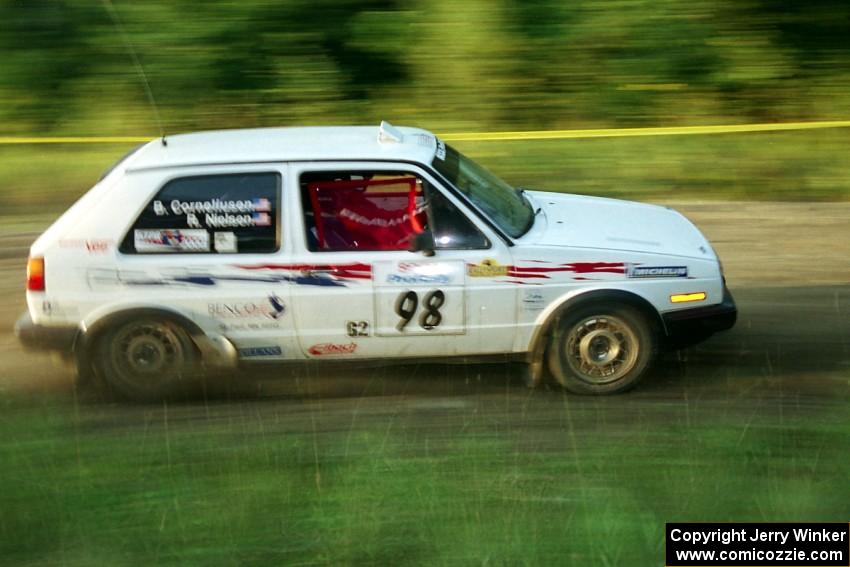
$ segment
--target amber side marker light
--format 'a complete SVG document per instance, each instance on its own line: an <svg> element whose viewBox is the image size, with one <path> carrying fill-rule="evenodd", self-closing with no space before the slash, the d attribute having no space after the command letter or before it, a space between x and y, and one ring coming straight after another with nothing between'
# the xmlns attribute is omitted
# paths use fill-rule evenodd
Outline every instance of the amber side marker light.
<svg viewBox="0 0 850 567"><path fill-rule="evenodd" d="M26 289L29 291L45 291L45 281L44 258L40 257L32 257L28 259L27 268L27 280Z"/></svg>
<svg viewBox="0 0 850 567"><path fill-rule="evenodd" d="M694 292L696 293L679 294L675 294L670 296L670 301L673 303L680 303L687 302L702 301L706 299L706 292Z"/></svg>

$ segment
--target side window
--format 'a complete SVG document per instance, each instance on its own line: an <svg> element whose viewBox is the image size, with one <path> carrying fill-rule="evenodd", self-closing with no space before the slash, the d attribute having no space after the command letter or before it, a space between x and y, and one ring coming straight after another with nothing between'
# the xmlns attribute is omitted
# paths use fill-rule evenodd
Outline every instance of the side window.
<svg viewBox="0 0 850 567"><path fill-rule="evenodd" d="M271 253L279 249L279 235L278 218L280 174L269 172L194 176L175 179L166 183L141 213L122 242L120 252L132 254L170 253Z"/></svg>
<svg viewBox="0 0 850 567"><path fill-rule="evenodd" d="M465 215L440 192L434 188L430 188L428 195L429 227L433 234L437 249L488 249L491 245L486 238Z"/></svg>
<svg viewBox="0 0 850 567"><path fill-rule="evenodd" d="M437 247L446 249L490 247L487 239L449 201L425 180L409 172L387 171L329 171L303 173L300 178L301 195L304 212L307 245L310 251L374 251L407 250L414 235L430 229L434 235Z"/></svg>

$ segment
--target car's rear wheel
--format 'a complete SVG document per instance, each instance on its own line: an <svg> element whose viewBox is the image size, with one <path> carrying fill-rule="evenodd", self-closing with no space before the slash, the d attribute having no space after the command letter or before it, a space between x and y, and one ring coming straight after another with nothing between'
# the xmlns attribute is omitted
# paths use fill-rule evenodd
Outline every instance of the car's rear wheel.
<svg viewBox="0 0 850 567"><path fill-rule="evenodd" d="M657 352L657 338L652 326L641 312L628 306L602 304L580 306L563 314L553 330L548 351L548 363L553 376L560 385L572 392L582 394L612 394L627 390L634 386L646 372Z"/></svg>
<svg viewBox="0 0 850 567"><path fill-rule="evenodd" d="M187 391L192 384L191 373L196 358L193 344L185 330L175 323L151 318L143 318L117 324L98 340L95 363L108 387L121 397L139 401L150 401L168 398Z"/></svg>

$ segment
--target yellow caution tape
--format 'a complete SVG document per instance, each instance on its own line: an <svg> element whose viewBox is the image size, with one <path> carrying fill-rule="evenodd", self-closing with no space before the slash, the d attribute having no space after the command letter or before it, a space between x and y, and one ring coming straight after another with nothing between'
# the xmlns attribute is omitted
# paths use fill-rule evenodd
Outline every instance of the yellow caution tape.
<svg viewBox="0 0 850 567"><path fill-rule="evenodd" d="M850 120L838 121L803 122L752 124L701 126L663 127L565 130L465 133L454 133L439 136L446 141L496 141L519 140L568 139L591 138L645 136L689 135L779 131L829 128L850 127Z"/></svg>
<svg viewBox="0 0 850 567"><path fill-rule="evenodd" d="M615 137L686 135L694 135L761 132L799 130L850 127L850 119L839 121L824 121L723 125L629 128L557 130L490 132L451 133L439 134L440 138L446 141L502 141L525 140L569 139ZM119 136L93 137L74 136L56 137L30 137L0 136L0 145L50 144L141 143L150 141L154 137Z"/></svg>

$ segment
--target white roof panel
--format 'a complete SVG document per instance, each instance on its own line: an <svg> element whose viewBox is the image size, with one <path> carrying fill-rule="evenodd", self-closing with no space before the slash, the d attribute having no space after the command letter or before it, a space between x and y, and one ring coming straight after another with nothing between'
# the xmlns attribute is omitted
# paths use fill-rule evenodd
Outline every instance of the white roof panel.
<svg viewBox="0 0 850 567"><path fill-rule="evenodd" d="M180 134L166 137L167 145L163 145L159 139L150 142L136 154L128 165L128 170L208 164L326 160L397 160L430 163L435 155L436 143L434 135L418 128L396 127L403 135L402 141L387 140L379 141L379 126L335 126L331 127L306 127L239 129Z"/></svg>

